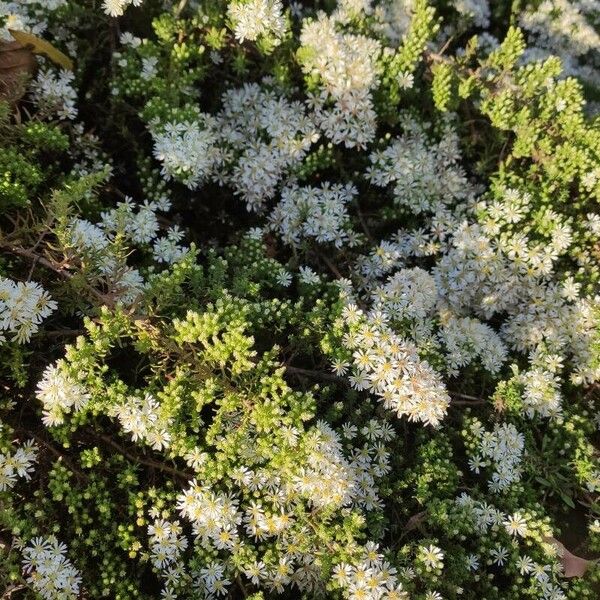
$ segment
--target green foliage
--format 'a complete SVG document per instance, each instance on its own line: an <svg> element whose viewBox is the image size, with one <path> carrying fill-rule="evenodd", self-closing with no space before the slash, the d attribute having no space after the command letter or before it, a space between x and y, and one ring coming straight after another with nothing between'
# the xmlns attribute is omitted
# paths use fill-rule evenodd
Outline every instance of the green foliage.
<svg viewBox="0 0 600 600"><path fill-rule="evenodd" d="M598 452L600 353L600 219L600 119L591 116L596 89L580 76L595 69L594 48L560 58L531 45L534 2L474 3L417 0L412 3L309 2L260 4L269 15L234 13L253 1L145 2L117 19L93 4L70 0L53 10L42 3L13 3L45 36L70 50L77 63L74 79L40 61L41 77L15 105L0 101L0 587L11 598L149 600L233 598L371 599L594 600L599 585L600 519ZM46 566L75 569L77 593L40 591L39 574L27 553L56 545ZM586 571L567 577L556 539L581 557ZM594 34L579 21L566 38L581 48ZM76 97L77 116L66 117L60 103ZM549 40L567 19L558 14L549 21Z"/></svg>

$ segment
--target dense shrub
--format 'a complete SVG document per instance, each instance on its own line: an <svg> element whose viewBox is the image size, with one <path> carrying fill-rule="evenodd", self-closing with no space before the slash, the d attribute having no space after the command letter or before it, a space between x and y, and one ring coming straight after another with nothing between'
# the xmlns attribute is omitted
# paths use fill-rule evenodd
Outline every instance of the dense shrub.
<svg viewBox="0 0 600 600"><path fill-rule="evenodd" d="M600 414L600 118L600 8L587 0L506 1L338 0L291 2L276 0L50 0L0 1L0 590L3 598L90 599L310 598L450 600L593 599L600 593L600 468L598 461Z"/></svg>

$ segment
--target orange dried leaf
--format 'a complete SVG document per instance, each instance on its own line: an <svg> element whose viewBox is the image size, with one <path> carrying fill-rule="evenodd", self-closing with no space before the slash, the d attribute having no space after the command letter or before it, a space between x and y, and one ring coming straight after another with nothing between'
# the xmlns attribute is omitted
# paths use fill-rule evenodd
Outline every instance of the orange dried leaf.
<svg viewBox="0 0 600 600"><path fill-rule="evenodd" d="M562 564L565 577L569 578L576 577L582 577L585 573L587 569L593 561L591 561L575 555L568 550L566 548L561 542L552 537L546 537L545 540L550 543L556 548Z"/></svg>
<svg viewBox="0 0 600 600"><path fill-rule="evenodd" d="M30 49L24 47L17 42L0 42L0 99L8 101L11 104L16 104L24 94L26 89L26 83L35 70L36 66L36 61Z"/></svg>
<svg viewBox="0 0 600 600"><path fill-rule="evenodd" d="M35 54L44 54L55 63L67 70L73 71L73 63L71 59L47 41L27 32L12 30L9 31L13 38L23 46L30 47Z"/></svg>

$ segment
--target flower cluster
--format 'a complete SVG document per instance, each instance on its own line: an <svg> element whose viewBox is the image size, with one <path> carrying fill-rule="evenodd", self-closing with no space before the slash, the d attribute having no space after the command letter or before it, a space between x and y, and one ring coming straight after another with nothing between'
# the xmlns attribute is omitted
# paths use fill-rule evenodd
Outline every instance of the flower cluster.
<svg viewBox="0 0 600 600"><path fill-rule="evenodd" d="M451 316L443 320L439 335L447 353L446 358L449 372L457 376L460 369L472 362L475 358L479 358L484 368L491 373L497 373L506 359L507 353L507 348L499 336L492 328L476 319L467 317L459 318Z"/></svg>
<svg viewBox="0 0 600 600"><path fill-rule="evenodd" d="M520 23L529 34L534 44L527 54L527 58L534 60L553 54L560 57L567 73L576 75L597 85L600 83L600 55L598 51L600 44L600 36L597 29L597 20L600 12L594 3L579 0L572 2L565 0L544 0L533 10L527 10L521 15ZM590 60L584 60L588 55L592 55Z"/></svg>
<svg viewBox="0 0 600 600"><path fill-rule="evenodd" d="M277 41L284 35L286 26L283 14L283 6L280 0L235 0L229 4L228 13L234 24L235 37L241 42L246 40L254 41L265 35L273 36Z"/></svg>
<svg viewBox="0 0 600 600"><path fill-rule="evenodd" d="M345 308L343 317L350 330L344 335L344 344L352 353L353 375L349 378L351 383L357 390L368 390L374 393L382 400L385 407L395 412L399 417L406 416L412 421L420 421L426 424L436 426L440 424L449 406L450 398L446 390L441 377L428 363L420 358L416 346L393 332L386 323L387 318L384 313L377 311L366 315L355 304L348 304Z"/></svg>
<svg viewBox="0 0 600 600"><path fill-rule="evenodd" d="M483 539L495 538L491 544L481 544L479 552L466 555L467 568L474 573L481 572L484 563L492 564L496 568L507 570L513 568L527 581L539 598L563 600L567 597L561 585L561 567L557 560L557 548L550 540L549 531L538 522L532 522L531 516L519 511L508 513L500 510L492 504L476 500L468 494L464 493L456 498L456 504L464 511L463 515L473 523L475 529L474 533ZM542 543L536 543L539 533L543 534ZM532 551L537 555L532 558Z"/></svg>
<svg viewBox="0 0 600 600"><path fill-rule="evenodd" d="M169 227L165 235L161 235L158 212L170 209L170 201L162 195L157 201L148 201L136 205L131 198L127 197L114 208L103 212L99 224L94 224L84 219L76 218L70 220L64 232L65 251L76 260L84 260L89 282L97 286L105 287L120 305L130 305L138 298L146 283L140 270L128 264L122 242L126 241L127 245L146 249L158 264L171 264L183 258L189 249L180 244L183 234L177 225Z"/></svg>
<svg viewBox="0 0 600 600"><path fill-rule="evenodd" d="M115 17L121 16L129 6L140 6L144 0L103 0L103 7L104 11L108 16Z"/></svg>
<svg viewBox="0 0 600 600"><path fill-rule="evenodd" d="M469 431L475 442L475 452L469 460L469 466L474 473L479 474L482 468L489 468L493 470L489 483L490 489L497 493L508 489L512 483L519 481L521 474L520 464L522 460L524 447L524 436L511 423L496 424L491 432L484 429L480 422L475 420L471 423Z"/></svg>
<svg viewBox="0 0 600 600"><path fill-rule="evenodd" d="M192 189L196 188L211 171L215 163L216 158L214 125L211 120L204 115L198 115L198 120L191 122L171 122L161 125L155 124L151 129L154 141L154 155L162 164L162 174L168 178L176 178Z"/></svg>
<svg viewBox="0 0 600 600"><path fill-rule="evenodd" d="M64 363L59 363L47 367L37 387L36 396L43 407L43 423L49 427L63 424L66 414L83 409L89 401L90 396L83 386L71 377L66 371Z"/></svg>
<svg viewBox="0 0 600 600"><path fill-rule="evenodd" d="M0 75L16 56L28 56L21 91L0 100L0 337L0 515L4 551L0 555L0 590L26 589L44 598L191 599L289 597L360 600L483 598L490 600L592 598L600 580L599 566L564 549L591 554L598 546L598 450L600 358L600 132L595 114L599 95L598 7L588 0L545 0L507 3L467 0L336 0L286 3L281 0L154 1L0 0ZM41 36L25 49L10 43L15 29ZM563 535L572 518L588 525ZM76 61L66 72L60 50Z"/></svg>
<svg viewBox="0 0 600 600"><path fill-rule="evenodd" d="M408 319L423 320L432 313L437 301L437 291L434 279L427 271L418 267L400 269L387 278L386 282L378 287L372 292L372 296L375 308L384 312L392 319Z"/></svg>
<svg viewBox="0 0 600 600"><path fill-rule="evenodd" d="M34 83L33 88L34 99L43 113L48 114L56 114L59 118L73 120L77 115L77 110L76 106L77 92L73 85L75 75L72 71L62 70L57 74L52 70L40 70Z"/></svg>
<svg viewBox="0 0 600 600"><path fill-rule="evenodd" d="M131 434L131 438L135 442L139 440L148 443L154 450L160 450L168 447L171 439L168 429L170 423L168 419L163 423L159 416L159 404L149 393L142 399L132 396L128 397L123 405L116 406L110 416L117 417L124 431Z"/></svg>
<svg viewBox="0 0 600 600"><path fill-rule="evenodd" d="M57 304L43 288L37 282L22 282L0 277L0 342L6 340L2 332L7 332L11 334L16 342L22 344L30 340L31 336L37 332L42 321L56 310Z"/></svg>
<svg viewBox="0 0 600 600"><path fill-rule="evenodd" d="M337 32L337 18L320 13L314 21L305 21L300 38L302 46L302 66L305 73L309 76L317 78L319 87L309 98L310 105L314 111L316 123L329 139L336 144L343 144L349 148L355 147L364 148L375 137L376 117L372 97L372 89L376 87L378 82L377 60L382 50L379 42L363 35Z"/></svg>
<svg viewBox="0 0 600 600"><path fill-rule="evenodd" d="M81 588L81 577L79 572L67 556L67 547L64 543L60 542L53 536L33 538L23 550L23 568L27 576L27 581L40 596L46 600L68 600L77 598Z"/></svg>
<svg viewBox="0 0 600 600"><path fill-rule="evenodd" d="M384 598L388 600L407 600L409 596L396 575L396 569L386 561L377 544L371 542L365 545L365 555L362 561L353 564L341 563L334 568L333 580L343 589L344 597L352 600L361 598L365 599Z"/></svg>
<svg viewBox="0 0 600 600"><path fill-rule="evenodd" d="M34 469L34 465L37 461L38 449L33 440L29 440L18 447L14 453L0 453L0 493L14 487L18 478L22 478L26 480L30 480Z"/></svg>
<svg viewBox="0 0 600 600"><path fill-rule="evenodd" d="M352 201L358 190L350 184L344 185L324 183L320 188L307 187L288 187L283 189L281 193L281 200L269 216L270 227L279 234L285 243L296 246L300 245L301 241L306 238L313 238L320 243L331 243L338 248L353 241L349 239L352 234L347 207Z"/></svg>
<svg viewBox="0 0 600 600"><path fill-rule="evenodd" d="M152 524L148 526L148 533L152 555L152 562L157 568L162 568L167 564L176 560L178 556L187 546L187 539L181 536L182 529L178 521L171 522L160 519L156 519Z"/></svg>
<svg viewBox="0 0 600 600"><path fill-rule="evenodd" d="M405 134L391 142L385 149L376 151L370 154L371 164L366 173L368 180L380 187L393 186L394 199L397 204L408 207L412 213L436 212L445 205L470 198L474 190L466 178L463 168L458 162L460 155L457 135L450 126L438 143L432 144L428 139L423 126L408 117L404 123Z"/></svg>
<svg viewBox="0 0 600 600"><path fill-rule="evenodd" d="M380 504L375 478L381 477L389 472L389 454L382 442L390 441L390 432L375 423L369 437L373 442L382 441L377 444L366 444L361 448L356 448L350 461L344 455L341 436L321 421L314 433L307 441L309 451L306 467L302 467L299 474L295 476L293 487L294 492L307 498L312 505L318 508L339 508L350 505L362 506L370 510ZM344 432L347 437L352 437L352 427L348 424L350 428Z"/></svg>
<svg viewBox="0 0 600 600"><path fill-rule="evenodd" d="M284 96L255 84L246 84L241 88L230 89L222 95L222 109L216 116L216 128L222 148L219 162L220 167L214 178L220 183L231 185L235 193L240 196L250 210L260 210L268 200L273 198L280 182L294 166L300 164L311 146L318 138L316 127L300 102L287 100Z"/></svg>

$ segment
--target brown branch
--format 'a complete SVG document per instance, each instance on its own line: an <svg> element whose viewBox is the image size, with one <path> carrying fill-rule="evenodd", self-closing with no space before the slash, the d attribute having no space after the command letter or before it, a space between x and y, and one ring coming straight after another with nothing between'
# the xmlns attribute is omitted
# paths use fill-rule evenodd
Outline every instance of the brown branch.
<svg viewBox="0 0 600 600"><path fill-rule="evenodd" d="M72 329L74 330L66 329L60 330L45 330L40 332L40 335L44 337L74 337L86 334L88 330L82 329Z"/></svg>
<svg viewBox="0 0 600 600"><path fill-rule="evenodd" d="M342 377L336 375L318 371L305 369L291 366L286 366L286 371L290 372L290 373L308 377L315 379L319 379L333 382L338 383L347 384L347 381Z"/></svg>
<svg viewBox="0 0 600 600"><path fill-rule="evenodd" d="M188 0L180 0L175 12L175 16L178 17L180 16L182 12L185 8L188 2Z"/></svg>
<svg viewBox="0 0 600 600"><path fill-rule="evenodd" d="M26 589L26 586L22 584L15 584L11 585L5 590L0 598L3 600L7 600L13 597L13 594L19 591Z"/></svg>
<svg viewBox="0 0 600 600"><path fill-rule="evenodd" d="M158 461L151 459L134 455L115 441L109 436L89 430L88 431L91 435L100 439L131 461L145 465L171 474L187 481L193 479L194 475L177 469Z"/></svg>
<svg viewBox="0 0 600 600"><path fill-rule="evenodd" d="M317 251L318 256L323 260L327 266L338 279L343 279L344 277L343 276L332 261L324 254L319 251Z"/></svg>
<svg viewBox="0 0 600 600"><path fill-rule="evenodd" d="M75 275L64 267L53 263L45 257L30 250L10 245L3 246L8 252L34 262L33 263L32 271L36 264L42 265L66 280L72 280ZM86 287L92 295L94 295L101 303L114 309L114 301L94 288L94 287L88 284Z"/></svg>
<svg viewBox="0 0 600 600"><path fill-rule="evenodd" d="M452 405L477 405L486 404L487 401L481 398L476 397L456 392L449 391L450 396L452 396ZM459 398L458 400L454 398Z"/></svg>
<svg viewBox="0 0 600 600"><path fill-rule="evenodd" d="M83 482L87 482L88 478L87 475L74 466L68 458L51 444L43 438L33 432L23 428L17 428L14 430L24 437L29 437L35 440L36 443L44 447L49 452L59 459L60 461L64 463L67 468Z"/></svg>
<svg viewBox="0 0 600 600"><path fill-rule="evenodd" d="M241 578L239 574L237 575L236 576L236 582L238 585L242 593L244 598L248 598L248 593L246 587L245 587Z"/></svg>
<svg viewBox="0 0 600 600"><path fill-rule="evenodd" d="M34 265L38 263L58 274L62 277L70 280L74 275L63 267L60 267L56 265L42 256L30 250L10 245L4 245L4 248L11 253L34 262Z"/></svg>

